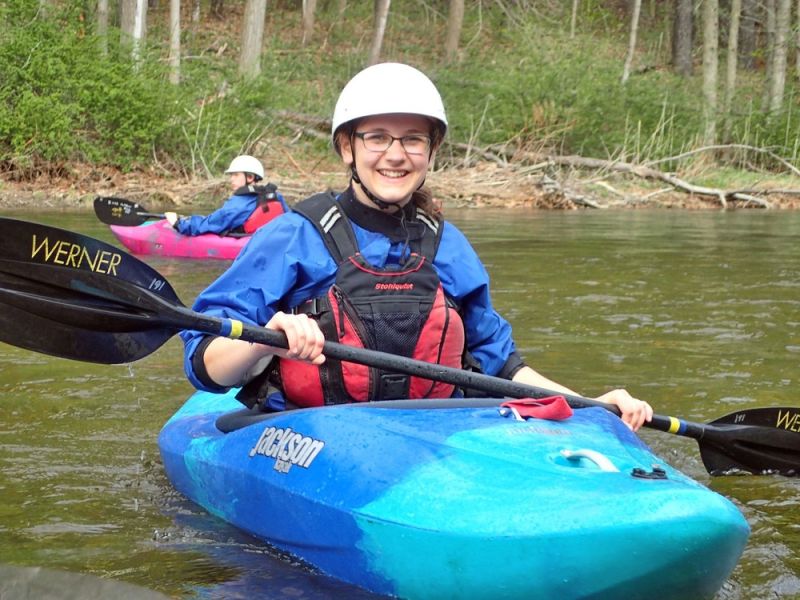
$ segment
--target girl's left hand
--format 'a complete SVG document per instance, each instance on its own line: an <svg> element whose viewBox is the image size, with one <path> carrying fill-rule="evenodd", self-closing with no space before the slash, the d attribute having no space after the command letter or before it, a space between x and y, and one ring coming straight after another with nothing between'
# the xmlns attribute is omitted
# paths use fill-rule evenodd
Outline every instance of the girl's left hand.
<svg viewBox="0 0 800 600"><path fill-rule="evenodd" d="M599 401L617 406L621 412L621 418L626 425L633 431L637 431L644 423L652 420L653 414L653 409L648 403L637 399L633 397L624 389L615 389L596 398Z"/></svg>

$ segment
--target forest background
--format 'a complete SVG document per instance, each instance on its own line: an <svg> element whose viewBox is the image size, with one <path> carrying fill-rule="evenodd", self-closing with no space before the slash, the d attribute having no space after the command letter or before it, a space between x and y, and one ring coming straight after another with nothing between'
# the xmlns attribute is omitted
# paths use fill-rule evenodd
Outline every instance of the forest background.
<svg viewBox="0 0 800 600"><path fill-rule="evenodd" d="M800 3L783 0L277 0L3 0L0 11L0 206L89 207L95 195L119 195L156 207L175 206L184 211L224 199L226 182L222 173L233 156L247 152L264 160L270 178L292 202L326 187L341 189L348 179L329 142L330 116L338 93L349 78L368 64L384 61L408 62L429 74L443 95L450 123L447 144L439 151L430 184L441 203L462 206L502 205L556 208L657 206L795 208L800 206L800 97Z"/></svg>

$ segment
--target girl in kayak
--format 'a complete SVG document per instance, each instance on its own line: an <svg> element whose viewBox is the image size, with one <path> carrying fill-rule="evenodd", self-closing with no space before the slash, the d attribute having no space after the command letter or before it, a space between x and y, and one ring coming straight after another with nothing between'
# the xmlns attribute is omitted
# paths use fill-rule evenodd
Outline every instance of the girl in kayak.
<svg viewBox="0 0 800 600"><path fill-rule="evenodd" d="M220 208L207 216L197 215L186 217L180 217L174 212L165 212L165 218L180 234L191 236L212 233L220 235L241 234L251 234L280 214L287 212L288 208L284 199L273 184L255 185L264 178L264 169L262 163L253 156L241 155L234 158L225 173L230 175L230 187L232 194Z"/></svg>
<svg viewBox="0 0 800 600"><path fill-rule="evenodd" d="M461 393L452 386L339 361L326 361L322 352L325 339L453 366L475 368L487 374L568 394L576 394L526 365L516 350L510 325L495 310L490 299L488 274L469 242L457 228L443 219L423 184L448 127L440 92L423 73L405 64L385 63L363 69L341 91L332 120L332 146L350 171L350 187L339 195L319 194L302 202L256 234L231 266L195 300L194 310L260 325L285 333L291 349L287 350L189 331L183 332L186 374L196 388L220 392L243 385L240 397L244 403L286 401L300 407L347 402L401 398L448 397ZM653 417L650 405L617 388L596 399L619 407L624 422L635 431Z"/></svg>

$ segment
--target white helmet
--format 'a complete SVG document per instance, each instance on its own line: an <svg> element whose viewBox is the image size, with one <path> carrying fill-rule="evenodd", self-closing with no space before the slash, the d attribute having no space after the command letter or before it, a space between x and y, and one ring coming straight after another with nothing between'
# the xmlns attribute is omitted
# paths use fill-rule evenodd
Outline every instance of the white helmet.
<svg viewBox="0 0 800 600"><path fill-rule="evenodd" d="M241 155L234 158L225 172L226 174L235 173L249 173L254 175L259 179L264 179L264 169L262 163L254 157L249 155Z"/></svg>
<svg viewBox="0 0 800 600"><path fill-rule="evenodd" d="M332 121L332 138L336 147L336 134L341 126L356 119L377 115L399 113L422 115L439 122L442 136L446 132L447 120L441 96L432 81L420 71L408 65L399 63L381 63L369 67L361 71L350 80L343 89L336 104Z"/></svg>

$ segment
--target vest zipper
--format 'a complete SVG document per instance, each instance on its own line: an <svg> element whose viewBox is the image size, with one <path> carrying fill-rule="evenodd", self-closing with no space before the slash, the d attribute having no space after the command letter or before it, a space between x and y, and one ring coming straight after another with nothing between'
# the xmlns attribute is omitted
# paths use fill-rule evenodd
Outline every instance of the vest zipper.
<svg viewBox="0 0 800 600"><path fill-rule="evenodd" d="M333 291L333 295L337 301L339 321L338 336L340 343L346 333L345 328L345 318L349 321L356 335L364 348L368 348L372 347L368 333L358 317L358 313L349 300L339 288L338 286L334 286Z"/></svg>
<svg viewBox="0 0 800 600"><path fill-rule="evenodd" d="M335 297L337 301L337 305L339 321L338 338L341 342L345 335L345 330L344 321L345 317L344 304L345 300L343 295L338 287L334 287L333 292Z"/></svg>

